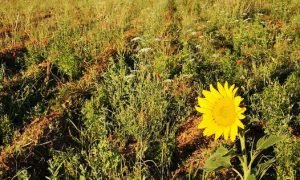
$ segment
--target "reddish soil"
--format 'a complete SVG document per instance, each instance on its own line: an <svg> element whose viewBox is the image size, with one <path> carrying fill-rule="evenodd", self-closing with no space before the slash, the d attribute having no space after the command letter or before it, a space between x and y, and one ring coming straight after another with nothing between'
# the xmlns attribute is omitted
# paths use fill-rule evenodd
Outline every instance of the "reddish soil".
<svg viewBox="0 0 300 180"><path fill-rule="evenodd" d="M0 49L0 54L5 55L5 54L9 54L15 52L23 52L26 48L24 43L17 43L13 45L14 46L3 48L5 49Z"/></svg>
<svg viewBox="0 0 300 180"><path fill-rule="evenodd" d="M38 24L42 22L40 21L46 20L52 17L54 15L50 12L52 11L48 11L46 12L41 11L39 12L34 13L32 18L31 21L34 25L38 25Z"/></svg>
<svg viewBox="0 0 300 180"><path fill-rule="evenodd" d="M199 129L198 130L198 125L201 120L201 118L193 117L191 117L179 128L178 133L176 139L180 157L185 155L184 154L188 151L192 151L196 150L197 146L200 144L208 144L210 140L208 140L204 137L203 136L203 131Z"/></svg>
<svg viewBox="0 0 300 180"><path fill-rule="evenodd" d="M3 28L1 29L0 30L0 38L4 38L7 37L11 38L12 36L11 29L9 28Z"/></svg>
<svg viewBox="0 0 300 180"><path fill-rule="evenodd" d="M186 178L186 174L198 174L202 171L205 161L222 142L222 140L214 141L212 137L207 137L203 136L203 130L198 129L198 125L201 120L202 119L198 117L192 116L179 128L176 138L178 152L177 156L181 162L177 168L172 173L172 177L168 177L171 179L182 178ZM222 169L217 172L216 176L213 177L213 179L217 179L220 177L226 177L226 179L234 179L237 175L229 169ZM199 172L196 171L199 170Z"/></svg>
<svg viewBox="0 0 300 180"><path fill-rule="evenodd" d="M173 177L178 177L188 172L188 170L191 166L195 166L195 164L199 166L203 165L204 160L205 161L206 157L204 152L208 150L210 147L212 143L212 138L208 138L203 136L203 131L198 128L198 125L201 120L201 118L193 116L192 116L180 127L176 136L176 142L178 150L178 155L177 153L178 158L182 161L182 163L173 173Z"/></svg>
<svg viewBox="0 0 300 180"><path fill-rule="evenodd" d="M38 118L37 118L27 126L24 128L24 132L16 136L11 145L3 149L2 150L0 154L0 169L1 171L6 170L14 164L12 160L15 154L16 153L20 154L21 153L27 152L35 146L44 142L40 142L40 139L50 133L51 129L49 125L54 121L56 121L62 118L63 114L59 112L52 112L45 116Z"/></svg>
<svg viewBox="0 0 300 180"><path fill-rule="evenodd" d="M25 162L24 158L28 160L27 154L33 154L32 150L37 146L46 142L44 141L52 141L50 135L55 129L51 129L52 124L63 119L64 111L69 108L69 104L70 99L78 99L78 94L82 94L81 89L85 91L88 90L92 83L94 76L98 77L101 73L107 66L108 62L108 57L114 55L116 51L110 49L105 52L110 52L112 53L101 56L97 62L90 67L90 70L85 73L79 81L67 83L63 85L64 87L68 86L75 93L66 94L66 96L61 97L57 100L61 102L54 105L49 108L50 112L46 115L42 117L34 119L31 123L23 128L23 132L17 135L14 139L10 146L1 149L0 158L0 171L5 171L15 166L13 159L17 156L19 157L19 162ZM51 62L45 61L40 64L34 68L30 68L21 75L23 76L17 76L8 82L7 81L6 86L12 85L25 78L31 76L35 75L39 70L47 70L46 74L51 73ZM63 110L58 110L62 108L61 106L65 106ZM57 88L61 88L60 84Z"/></svg>
<svg viewBox="0 0 300 180"><path fill-rule="evenodd" d="M24 44L25 43L18 43L14 45L15 46L4 48L5 49L0 49L0 63L4 68L5 74L10 75L14 75L20 72L23 67L24 63L23 58L24 60L24 56L27 52L27 49Z"/></svg>
<svg viewBox="0 0 300 180"><path fill-rule="evenodd" d="M182 19L177 11L177 9L176 4L174 0L168 0L167 4L167 8L163 16L164 18L164 23L165 25L164 30L162 34L162 39L164 39L163 44L161 44L165 47L168 47L166 51L167 54L170 55L174 55L178 54L181 49L183 48L182 44L179 40L180 35L181 31L181 25L182 27L181 21Z"/></svg>

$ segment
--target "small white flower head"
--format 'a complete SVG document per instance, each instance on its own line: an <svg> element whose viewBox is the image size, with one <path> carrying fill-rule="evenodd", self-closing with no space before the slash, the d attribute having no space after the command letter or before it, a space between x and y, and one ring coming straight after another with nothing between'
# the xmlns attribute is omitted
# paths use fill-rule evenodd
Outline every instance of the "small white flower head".
<svg viewBox="0 0 300 180"><path fill-rule="evenodd" d="M131 38L131 42L135 42L140 41L143 39L140 37L136 37L132 39Z"/></svg>
<svg viewBox="0 0 300 180"><path fill-rule="evenodd" d="M147 53L153 50L151 49L153 48L143 48L139 50L139 53Z"/></svg>

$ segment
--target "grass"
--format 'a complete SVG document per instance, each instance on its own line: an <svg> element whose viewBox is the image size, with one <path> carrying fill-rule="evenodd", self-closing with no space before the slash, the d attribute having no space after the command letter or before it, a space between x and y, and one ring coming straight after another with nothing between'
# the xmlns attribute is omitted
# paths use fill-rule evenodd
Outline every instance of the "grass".
<svg viewBox="0 0 300 180"><path fill-rule="evenodd" d="M201 178L203 174L203 163L221 142L231 148L233 144L222 140L216 141L202 136L202 131L195 128L201 117L194 109L197 96L201 96L201 90L208 88L210 84L227 81L240 87L238 92L245 100L243 105L247 107L246 118L249 128L247 144L264 135L278 134L285 137L285 141L266 151L266 156L276 157L276 161L267 173L266 178L281 179L298 179L300 171L300 130L300 84L300 2L296 0L271 1L210 0L178 0L148 1L140 0L133 2L122 0L101 1L91 0L74 2L53 0L42 2L34 0L29 2L17 0L11 1L0 0L0 61L1 65L0 84L0 143L1 147L0 162L0 178L5 179L13 178L36 179L42 178L55 179L138 179L147 178L162 179L185 178ZM222 169L210 175L211 178L238 177L230 169Z"/></svg>

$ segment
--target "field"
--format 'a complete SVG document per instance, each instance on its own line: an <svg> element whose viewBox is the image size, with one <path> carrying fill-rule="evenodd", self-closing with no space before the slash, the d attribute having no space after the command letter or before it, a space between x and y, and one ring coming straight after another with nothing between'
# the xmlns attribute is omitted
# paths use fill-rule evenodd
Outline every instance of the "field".
<svg viewBox="0 0 300 180"><path fill-rule="evenodd" d="M258 172L260 168L267 167L261 179L300 179L300 0L149 0L88 0L76 1L0 0L0 179L181 179L241 179L235 169L241 173L242 169L237 156L245 152L239 148L242 141L238 138L233 142L220 138L216 141L213 136L204 136L198 125L202 120L201 113L196 111L197 97L203 97L202 90L208 90L210 85L216 86L217 82L233 84L240 89L236 93L244 99L241 106L246 108L244 124L246 140L247 156L251 157L250 151L261 137L277 136L284 139L262 151L260 160L253 161L251 172ZM208 159L221 146L235 152L230 160L231 167L219 167L210 172L206 171L205 164Z"/></svg>

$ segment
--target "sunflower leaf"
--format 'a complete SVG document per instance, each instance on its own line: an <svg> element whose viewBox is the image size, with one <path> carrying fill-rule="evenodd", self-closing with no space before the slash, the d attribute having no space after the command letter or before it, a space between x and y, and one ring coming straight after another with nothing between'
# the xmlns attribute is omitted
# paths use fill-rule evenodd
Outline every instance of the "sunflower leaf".
<svg viewBox="0 0 300 180"><path fill-rule="evenodd" d="M268 148L285 139L284 138L283 136L274 135L270 135L272 136L267 136L269 137L265 136L263 137L258 140L256 146L258 151L259 150L263 150Z"/></svg>
<svg viewBox="0 0 300 180"><path fill-rule="evenodd" d="M275 158L272 158L270 159L265 162L261 163L257 165L257 176L259 175L260 178L258 179L260 179L265 175L267 171L275 162L276 161Z"/></svg>
<svg viewBox="0 0 300 180"><path fill-rule="evenodd" d="M229 167L231 166L230 161L231 157L228 155L227 155L229 151L225 147L221 146L216 150L217 151L213 154L207 159L205 163L204 168L207 172L210 172L222 167Z"/></svg>
<svg viewBox="0 0 300 180"><path fill-rule="evenodd" d="M256 176L252 174L248 176L246 180L256 180Z"/></svg>

